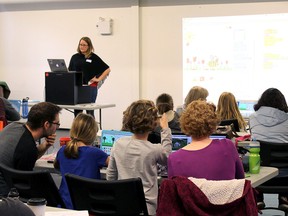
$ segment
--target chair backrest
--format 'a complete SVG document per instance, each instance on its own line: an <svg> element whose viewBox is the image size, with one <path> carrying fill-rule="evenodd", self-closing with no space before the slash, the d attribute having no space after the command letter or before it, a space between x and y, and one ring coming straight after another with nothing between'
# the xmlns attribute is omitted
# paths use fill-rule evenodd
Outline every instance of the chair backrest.
<svg viewBox="0 0 288 216"><path fill-rule="evenodd" d="M48 206L65 208L65 205L60 195L57 187L51 175L47 170L37 171L23 171L14 169L0 163L0 170L9 188L15 188L19 191L20 199L24 202L31 198L45 198Z"/></svg>
<svg viewBox="0 0 288 216"><path fill-rule="evenodd" d="M288 143L275 143L263 141L259 141L260 143L260 149L261 165L264 166L268 166L280 168L288 168Z"/></svg>
<svg viewBox="0 0 288 216"><path fill-rule="evenodd" d="M222 126L231 125L233 126L235 131L238 132L240 132L239 124L237 119L230 119L228 120L222 120L219 125Z"/></svg>
<svg viewBox="0 0 288 216"><path fill-rule="evenodd" d="M2 128L3 128L8 124L7 121L6 116L4 103L2 99L0 97L0 120L2 123Z"/></svg>
<svg viewBox="0 0 288 216"><path fill-rule="evenodd" d="M99 215L148 215L144 192L142 182L140 178L136 178L121 180L117 180L111 181L91 179L83 177L78 176L73 174L65 174L66 181L68 186L74 209L79 210L88 210L90 214Z"/></svg>

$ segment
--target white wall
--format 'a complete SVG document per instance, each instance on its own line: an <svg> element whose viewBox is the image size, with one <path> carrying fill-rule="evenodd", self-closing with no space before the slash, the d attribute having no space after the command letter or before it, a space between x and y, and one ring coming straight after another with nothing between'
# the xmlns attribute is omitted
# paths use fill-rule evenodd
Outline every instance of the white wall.
<svg viewBox="0 0 288 216"><path fill-rule="evenodd" d="M189 17L222 16L247 14L276 13L288 13L288 1L284 2L262 3L228 4L215 4L193 5L164 6L144 7L141 8L141 66L141 88L142 96L153 99L155 100L158 95L164 91L169 93L173 96L175 105L179 105L183 103L184 100L182 92L182 18ZM239 76L239 87L243 87L243 82L247 81L247 77L243 77ZM211 92L214 89L207 89ZM191 88L193 85L191 79Z"/></svg>
<svg viewBox="0 0 288 216"><path fill-rule="evenodd" d="M43 99L44 87L44 72L49 70L46 58L64 58L68 65L71 55L75 52L79 38L85 35L91 37L97 53L110 65L112 72L106 83L100 91L97 101L99 103L116 103L116 108L103 109L103 128L117 129L121 127L122 112L131 102L139 98L155 100L158 95L164 92L170 93L173 97L175 106L183 103L182 90L182 18L186 17L248 14L263 13L288 12L288 1L276 2L235 4L171 5L153 6L146 2L145 6L138 6L138 1L131 1L120 6L115 3L115 7L101 3L101 7L93 6L88 9L80 2L71 4L71 9L62 6L56 10L57 3L46 4L47 9L43 10L43 5L30 4L14 6L4 5L0 14L0 80L5 80L12 90L11 99L28 96L32 99ZM99 17L110 18L114 20L112 36L103 36L99 35L95 26ZM61 120L69 126L72 119L72 114L65 114ZM26 8L21 11L21 7Z"/></svg>
<svg viewBox="0 0 288 216"><path fill-rule="evenodd" d="M116 129L121 127L122 112L128 106L130 102L139 98L138 73L138 66L135 66L135 57L138 58L138 33L133 30L138 28L135 19L138 9L131 7L120 7L122 8L104 9L88 9L21 11L4 12L0 13L1 27L0 38L1 36L0 67L1 74L0 80L5 80L9 85L12 91L10 99L19 99L28 96L32 99L44 100L44 89L45 85L44 72L49 70L47 58L64 58L68 65L71 55L75 53L79 39L83 36L88 36L92 39L96 53L106 62L110 65L112 71L105 84L101 87L97 101L100 104L115 103L117 108L102 109L103 128L111 128ZM113 35L109 36L101 36L97 31L96 27L99 17L112 18L114 22ZM63 111L64 116L60 118L62 126L69 127L73 119L73 115L67 111Z"/></svg>

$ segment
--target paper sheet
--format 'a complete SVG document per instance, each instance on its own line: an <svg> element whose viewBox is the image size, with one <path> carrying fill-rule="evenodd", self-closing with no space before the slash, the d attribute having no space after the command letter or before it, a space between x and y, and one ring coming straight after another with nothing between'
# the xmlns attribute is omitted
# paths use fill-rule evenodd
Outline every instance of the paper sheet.
<svg viewBox="0 0 288 216"><path fill-rule="evenodd" d="M64 210L60 211L47 211L45 212L45 216L87 216L89 215L87 210L83 211L73 211L69 210L65 211L66 210L62 211Z"/></svg>

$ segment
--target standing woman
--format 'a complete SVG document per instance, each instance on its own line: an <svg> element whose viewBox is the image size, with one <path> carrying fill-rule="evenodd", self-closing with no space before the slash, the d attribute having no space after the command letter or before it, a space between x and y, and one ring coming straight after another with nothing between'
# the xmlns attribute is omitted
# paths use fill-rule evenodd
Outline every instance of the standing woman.
<svg viewBox="0 0 288 216"><path fill-rule="evenodd" d="M94 48L91 41L90 37L82 37L79 42L77 50L77 53L72 56L70 61L69 68L70 71L82 71L83 75L83 84L87 84L91 86L91 103L95 103L98 94L98 90L110 72L110 68L99 56L94 53ZM75 117L84 110L75 110L74 115ZM94 110L87 110L86 112L94 117Z"/></svg>

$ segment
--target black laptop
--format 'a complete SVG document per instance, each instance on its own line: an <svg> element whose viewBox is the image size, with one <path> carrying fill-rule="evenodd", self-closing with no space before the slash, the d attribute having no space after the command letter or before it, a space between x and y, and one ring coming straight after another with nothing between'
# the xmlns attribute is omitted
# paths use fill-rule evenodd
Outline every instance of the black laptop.
<svg viewBox="0 0 288 216"><path fill-rule="evenodd" d="M47 59L51 72L68 72L68 70L64 59Z"/></svg>

